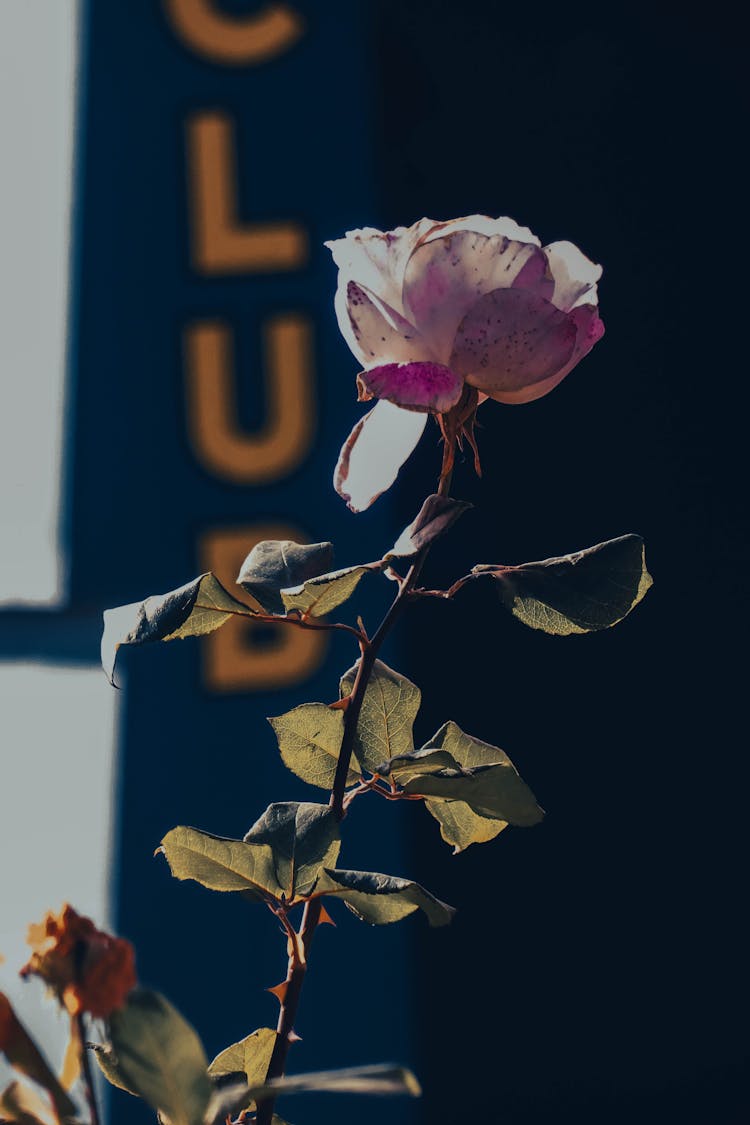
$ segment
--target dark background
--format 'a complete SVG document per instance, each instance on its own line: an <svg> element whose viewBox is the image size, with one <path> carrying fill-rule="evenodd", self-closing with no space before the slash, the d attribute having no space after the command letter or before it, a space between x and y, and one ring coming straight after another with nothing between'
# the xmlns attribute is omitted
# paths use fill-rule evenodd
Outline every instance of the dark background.
<svg viewBox="0 0 750 1125"><path fill-rule="evenodd" d="M79 104L67 492L70 601L64 610L4 613L5 653L95 663L102 609L179 585L198 573L197 541L207 528L273 517L303 522L311 539L334 538L340 564L376 556L434 487L440 452L425 438L389 496L358 517L347 512L328 484L339 444L361 410L354 401L355 364L333 321L334 268L321 242L357 225L393 226L478 212L511 216L548 242L569 238L605 268L599 299L608 334L553 394L523 407L482 406L480 438L484 479L459 464L453 492L476 506L432 553L425 581L441 585L479 562L519 562L569 552L630 531L643 534L655 586L639 609L616 629L587 637L553 638L528 630L471 587L459 603L419 606L383 654L425 691L417 734L428 738L448 717L510 754L548 812L545 822L453 857L424 810L364 801L347 826L345 864L410 875L460 909L451 928L432 932L418 918L383 930L362 927L340 910L337 930L321 933L304 999L294 1071L396 1058L415 1067L424 1085L423 1102L313 1099L281 1106L298 1125L356 1119L359 1125L463 1122L731 1125L747 1122L747 1022L745 642L746 344L743 153L745 39L717 5L691 17L647 7L298 0L308 28L301 44L266 67L222 68L185 50L156 0L86 0ZM276 1017L276 1003L261 990L281 978L284 954L274 929L235 900L171 880L152 849L177 822L240 836L271 800L316 798L282 768L266 717L308 699L331 699L352 652L337 640L326 667L294 691L214 697L202 687L199 644L160 646L123 656L114 914L119 931L136 941L141 980L162 989L199 1028L209 1055ZM291 478L255 491L216 481L197 463L185 440L181 332L192 318L221 314L236 329L242 421L256 426L262 399L257 328L265 316L290 307L314 316L321 410L317 447ZM310 232L311 263L297 275L200 277L190 264L183 133L190 113L218 106L236 119L241 214L253 218L298 217ZM129 1097L113 1095L114 1122L149 1121ZM228 15L260 8L250 0L216 0Z"/></svg>
<svg viewBox="0 0 750 1125"><path fill-rule="evenodd" d="M376 4L380 91L376 162L384 226L478 212L511 215L547 242L568 238L605 266L599 300L607 333L590 355L553 394L523 408L488 404L480 410L483 481L459 471L453 491L477 506L431 560L428 584L462 573L472 562L517 562L562 553L632 530L643 534L655 586L633 616L606 634L558 639L526 630L471 587L460 606L429 605L408 624L408 671L427 688L422 733L428 735L448 717L508 751L548 812L544 825L531 831L512 830L453 859L419 810L408 818L414 871L461 910L451 928L432 934L412 930L424 1120L439 1125L466 1121L739 1123L747 1120L747 929L745 919L747 748L744 719L746 426L740 137L746 132L737 30L718 8L678 17L665 7L409 2ZM424 442L398 496L430 486L437 456Z"/></svg>

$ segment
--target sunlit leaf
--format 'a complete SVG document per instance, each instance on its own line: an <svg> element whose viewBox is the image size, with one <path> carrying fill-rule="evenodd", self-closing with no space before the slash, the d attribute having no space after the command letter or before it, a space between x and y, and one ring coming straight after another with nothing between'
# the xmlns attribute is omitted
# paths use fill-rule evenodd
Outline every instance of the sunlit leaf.
<svg viewBox="0 0 750 1125"><path fill-rule="evenodd" d="M439 823L443 839L454 848L454 852L460 852L473 843L487 842L495 837L507 826L507 822L480 816L464 801L454 800L426 800L424 805ZM444 769L457 769L461 766L446 749L434 749L429 745L424 748L382 764L377 772L383 776L390 776L397 784L404 786L414 779L437 773Z"/></svg>
<svg viewBox="0 0 750 1125"><path fill-rule="evenodd" d="M296 610L311 617L323 617L351 597L363 576L369 572L379 569L379 564L369 564L352 566L318 576L299 584L281 591L281 596L286 611Z"/></svg>
<svg viewBox="0 0 750 1125"><path fill-rule="evenodd" d="M425 797L428 810L439 822L443 838L459 852L472 843L484 842L497 836L509 823L519 826L532 826L544 816L532 792L518 774L509 757L500 749L466 734L454 722L447 722L421 750L399 756L381 765L378 772L391 777L408 793Z"/></svg>
<svg viewBox="0 0 750 1125"><path fill-rule="evenodd" d="M520 620L530 627L559 635L595 631L617 624L641 601L652 584L652 579L646 568L643 539L636 535L630 534L569 555L513 566L477 566L471 573L496 579L503 604Z"/></svg>
<svg viewBox="0 0 750 1125"><path fill-rule="evenodd" d="M213 1080L225 1079L231 1076L242 1076L247 1086L256 1086L264 1083L277 1037L277 1032L269 1028L260 1028L245 1038L222 1051L210 1064L208 1072ZM247 1111L254 1109L254 1101L245 1093L240 1104Z"/></svg>
<svg viewBox="0 0 750 1125"><path fill-rule="evenodd" d="M540 822L543 815L533 796L512 765L478 766L471 770L459 771L445 770L438 773L411 780L404 788L407 793L447 800L462 800L481 815L506 821L517 826L529 827Z"/></svg>
<svg viewBox="0 0 750 1125"><path fill-rule="evenodd" d="M424 547L429 545L451 528L456 521L464 512L472 507L470 503L435 494L428 496L415 519L401 534L395 544L387 554L386 559L394 557L407 558L413 557Z"/></svg>
<svg viewBox="0 0 750 1125"><path fill-rule="evenodd" d="M248 1085L258 1084L265 1077L277 1037L277 1032L269 1028L260 1028L242 1040L228 1047L217 1055L208 1068L209 1075L215 1079L232 1075L243 1075Z"/></svg>
<svg viewBox="0 0 750 1125"><path fill-rule="evenodd" d="M457 761L459 769L448 768L411 779L403 786L406 792L450 800L462 800L480 815L507 821L515 826L531 826L538 823L544 816L532 792L521 778L510 759L502 750L465 734L454 722L447 722L437 733L428 745L429 749L445 749Z"/></svg>
<svg viewBox="0 0 750 1125"><path fill-rule="evenodd" d="M13 1081L0 1094L0 1121L6 1122L12 1122L16 1125L57 1125L57 1119L50 1106L42 1097L38 1091L32 1087L19 1081Z"/></svg>
<svg viewBox="0 0 750 1125"><path fill-rule="evenodd" d="M179 826L169 831L163 839L159 849L166 858L173 876L180 880L193 880L210 889L225 892L245 892L262 900L267 895L274 895L276 888L275 872L271 848L251 847L243 841L215 836L187 826Z"/></svg>
<svg viewBox="0 0 750 1125"><path fill-rule="evenodd" d="M340 847L339 828L329 806L306 803L271 804L242 841L217 837L185 826L172 829L162 841L160 849L166 857L173 875L179 879L191 879L212 890L248 893L251 897L293 900L311 888L321 867L336 861Z"/></svg>
<svg viewBox="0 0 750 1125"><path fill-rule="evenodd" d="M282 614L286 611L279 591L302 583L329 570L333 560L333 545L328 542L303 545L286 540L268 540L256 544L242 565L237 581L259 604L267 613Z"/></svg>
<svg viewBox="0 0 750 1125"><path fill-rule="evenodd" d="M282 759L290 770L307 783L326 789L332 787L343 734L344 713L320 703L310 703L300 705L280 716L268 718L277 738ZM347 775L347 786L356 783L360 774L359 763L353 754L352 766Z"/></svg>
<svg viewBox="0 0 750 1125"><path fill-rule="evenodd" d="M37 1083L48 1092L60 1117L70 1117L75 1115L75 1106L64 1089L34 1041L16 1015L7 997L0 991L0 1029L2 1033L2 1051L11 1065L21 1074Z"/></svg>
<svg viewBox="0 0 750 1125"><path fill-rule="evenodd" d="M137 990L130 994L126 1007L111 1014L109 1025L111 1042L121 1080L120 1084L143 1099L172 1125L202 1125L213 1091L207 1072L207 1061L200 1041L194 1030L169 1002L156 992Z"/></svg>
<svg viewBox="0 0 750 1125"><path fill-rule="evenodd" d="M137 645L203 635L213 632L235 614L252 615L250 608L233 598L221 585L212 573L206 573L174 591L161 595L153 595L144 600L104 611L104 629L101 644L101 660L105 671L112 684L118 649L124 645Z"/></svg>
<svg viewBox="0 0 750 1125"><path fill-rule="evenodd" d="M443 840L453 848L455 855L473 844L488 842L497 837L508 825L507 821L482 817L473 810L471 806L460 800L435 800L425 799L425 807L438 823Z"/></svg>
<svg viewBox="0 0 750 1125"><path fill-rule="evenodd" d="M284 1077L251 1089L250 1093L258 1100L283 1094L314 1092L329 1092L349 1094L421 1096L421 1089L415 1075L405 1067L389 1064L381 1064L330 1071L311 1073Z"/></svg>
<svg viewBox="0 0 750 1125"><path fill-rule="evenodd" d="M336 862L341 845L339 826L331 809L327 806L311 803L289 803L271 804L245 836L244 840L252 845L269 847L273 856L277 885L289 901L307 893L314 883L321 868Z"/></svg>
<svg viewBox="0 0 750 1125"><path fill-rule="evenodd" d="M434 897L417 883L405 879L377 873L326 868L322 873L315 887L315 895L333 895L344 900L347 906L362 920L374 925L386 924L398 921L418 909L423 910L431 926L441 926L450 922L456 910Z"/></svg>
<svg viewBox="0 0 750 1125"><path fill-rule="evenodd" d="M382 762L413 750L413 726L421 701L420 689L405 677L376 659L364 696L354 741L354 752L361 767L374 773ZM340 694L342 698L351 694L357 671L359 661L340 680Z"/></svg>

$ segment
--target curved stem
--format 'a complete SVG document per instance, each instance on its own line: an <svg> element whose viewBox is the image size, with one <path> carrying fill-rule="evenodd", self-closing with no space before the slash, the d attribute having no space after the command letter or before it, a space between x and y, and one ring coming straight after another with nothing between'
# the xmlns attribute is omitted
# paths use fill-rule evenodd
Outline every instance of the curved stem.
<svg viewBox="0 0 750 1125"><path fill-rule="evenodd" d="M361 654L354 683L345 712L343 735L329 804L337 820L341 821L346 816L345 791L361 707L378 652L389 632L405 608L431 548L429 543L416 556L391 605L372 638L368 640L363 634L357 633ZM277 1038L267 1072L266 1082L283 1076L307 967L309 949L321 918L322 904L320 898L306 902L298 942L292 944L277 1029ZM438 495L448 496L452 472L452 446L449 452L446 444ZM275 1098L269 1098L259 1105L256 1125L272 1125Z"/></svg>

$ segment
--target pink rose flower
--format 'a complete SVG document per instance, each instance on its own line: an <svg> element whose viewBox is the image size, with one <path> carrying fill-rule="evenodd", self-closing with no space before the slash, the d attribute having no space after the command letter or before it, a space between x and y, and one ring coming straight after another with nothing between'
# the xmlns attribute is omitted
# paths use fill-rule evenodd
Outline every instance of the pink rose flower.
<svg viewBox="0 0 750 1125"><path fill-rule="evenodd" d="M357 424L341 450L333 485L353 511L362 511L393 484L399 470L420 439L430 413L437 417L445 442L443 476L451 470L455 445L468 440L480 471L473 429L477 406L488 398L507 404L527 403L550 392L592 348L605 331L597 310L597 286L602 270L570 242L556 242L542 248L538 238L512 219L476 215L443 223L424 218L409 227L383 232L370 228L348 232L344 238L327 242L339 270L335 307L341 332L363 368L357 380L360 401L379 400Z"/></svg>

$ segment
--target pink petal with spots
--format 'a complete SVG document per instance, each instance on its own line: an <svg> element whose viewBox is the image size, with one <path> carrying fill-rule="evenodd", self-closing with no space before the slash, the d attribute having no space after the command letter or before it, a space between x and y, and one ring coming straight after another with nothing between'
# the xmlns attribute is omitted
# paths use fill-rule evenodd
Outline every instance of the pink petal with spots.
<svg viewBox="0 0 750 1125"><path fill-rule="evenodd" d="M576 326L576 343L571 357L561 369L547 379L528 386L516 392L508 391L492 394L492 398L505 404L517 405L528 403L544 396L556 387L577 365L604 334L604 325L598 315L598 311L594 305L583 305L573 310L568 315L569 320Z"/></svg>
<svg viewBox="0 0 750 1125"><path fill-rule="evenodd" d="M541 249L535 249L534 253L530 255L513 281L513 288L526 289L549 301L552 297L555 283L550 272L547 257Z"/></svg>
<svg viewBox="0 0 750 1125"><path fill-rule="evenodd" d="M463 320L456 335L451 366L465 377L466 382L500 401L526 401L535 396L531 388L555 378L573 356L577 338L577 327L573 318L557 309L548 301L531 292L514 288L496 290L480 298Z"/></svg>
<svg viewBox="0 0 750 1125"><path fill-rule="evenodd" d="M334 474L334 488L353 512L360 512L366 509L393 484L402 465L418 443L427 421L427 414L404 410L383 399L357 423L342 448Z"/></svg>
<svg viewBox="0 0 750 1125"><path fill-rule="evenodd" d="M335 299L335 309L341 332L354 355L365 367L379 363L400 362L432 359L431 353L413 325L392 308L355 282L349 281L347 285L339 285Z"/></svg>
<svg viewBox="0 0 750 1125"><path fill-rule="evenodd" d="M358 376L358 383L366 392L365 398L385 399L407 410L434 413L445 413L459 401L463 390L463 379L445 366L428 362L388 364L364 371Z"/></svg>
<svg viewBox="0 0 750 1125"><path fill-rule="evenodd" d="M597 283L602 274L602 267L589 259L571 242L561 241L549 245L543 249L548 260L550 272L554 280L554 292L550 298L555 306L563 311L568 311L584 303L597 305Z"/></svg>
<svg viewBox="0 0 750 1125"><path fill-rule="evenodd" d="M354 281L385 302L400 314L404 313L401 301L404 271L409 257L423 236L436 225L434 220L424 218L409 227L401 227L389 232L383 232L373 228L365 228L347 232L344 238L326 242L339 269L339 284L345 288L348 281Z"/></svg>
<svg viewBox="0 0 750 1125"><path fill-rule="evenodd" d="M454 339L460 323L469 310L486 293L502 288L510 288L532 260L538 261L540 252L536 245L512 240L501 234L489 236L469 231L463 231L427 241L415 250L408 262L404 282L404 303L406 314L430 345L436 360L449 366ZM538 264L528 269L539 271Z"/></svg>

